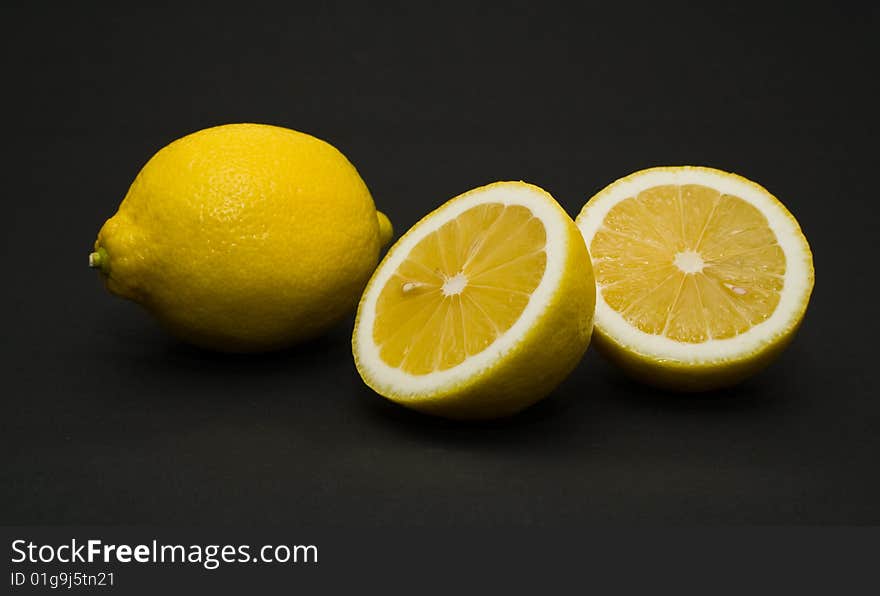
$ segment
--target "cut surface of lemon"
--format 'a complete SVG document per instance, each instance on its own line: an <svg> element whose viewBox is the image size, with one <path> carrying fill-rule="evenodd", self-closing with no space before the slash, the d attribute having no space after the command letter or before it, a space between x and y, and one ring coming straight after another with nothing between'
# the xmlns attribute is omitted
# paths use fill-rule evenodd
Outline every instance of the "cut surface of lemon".
<svg viewBox="0 0 880 596"><path fill-rule="evenodd" d="M776 198L761 186L737 175L710 168L685 166L654 168L637 172L606 187L587 203L576 220L592 256L597 286L596 327L597 347L630 372L649 383L675 389L702 390L732 385L762 368L789 343L804 316L814 282L812 254L796 220Z"/></svg>
<svg viewBox="0 0 880 596"><path fill-rule="evenodd" d="M353 352L360 375L377 393L410 408L444 416L459 418L490 418L515 413L547 395L570 372L585 351L591 334L595 292L590 260L583 240L572 220L548 193L538 187L521 182L498 182L463 193L422 219L391 248L370 281L360 303L353 338Z"/></svg>

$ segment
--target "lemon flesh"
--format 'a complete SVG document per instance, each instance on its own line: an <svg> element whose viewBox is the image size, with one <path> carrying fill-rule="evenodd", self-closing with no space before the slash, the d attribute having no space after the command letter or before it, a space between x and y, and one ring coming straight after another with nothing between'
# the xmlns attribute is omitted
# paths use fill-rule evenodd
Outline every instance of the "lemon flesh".
<svg viewBox="0 0 880 596"><path fill-rule="evenodd" d="M804 314L813 284L812 260L808 244L791 214L767 190L738 176L707 168L659 168L638 172L606 188L589 201L577 219L593 258L599 297L597 309L597 345L642 381L674 389L697 390L717 388L738 382L768 364L791 339Z"/></svg>
<svg viewBox="0 0 880 596"><path fill-rule="evenodd" d="M424 374L453 367L483 350L511 327L521 314L544 274L546 231L525 206L485 203L471 208L422 239L413 249L379 295L373 336L383 361L411 374Z"/></svg>
<svg viewBox="0 0 880 596"><path fill-rule="evenodd" d="M380 246L391 234L390 221L376 210L368 188L352 164L335 147L310 135L284 128L257 124L232 124L202 130L172 142L149 160L132 184L116 214L101 227L89 264L100 269L109 291L142 304L178 337L202 347L231 352L252 352L282 348L318 335L354 308L378 260Z"/></svg>
<svg viewBox="0 0 880 596"><path fill-rule="evenodd" d="M386 397L411 408L440 415L459 418L488 418L515 413L550 393L578 361L589 343L595 295L589 256L578 229L548 193L526 183L504 182L481 187L455 198L414 226L391 250L370 281L359 308L352 345L358 368L366 383Z"/></svg>

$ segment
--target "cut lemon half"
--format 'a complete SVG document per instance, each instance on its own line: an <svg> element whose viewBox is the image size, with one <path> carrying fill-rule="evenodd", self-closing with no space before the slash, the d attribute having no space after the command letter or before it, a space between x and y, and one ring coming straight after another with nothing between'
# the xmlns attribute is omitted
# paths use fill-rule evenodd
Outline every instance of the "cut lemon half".
<svg viewBox="0 0 880 596"><path fill-rule="evenodd" d="M796 220L775 197L758 184L736 175L708 167L656 167L634 173L609 185L588 201L576 220L592 255L597 285L596 344L601 351L639 379L654 385L681 390L704 390L728 386L746 378L770 362L791 340L805 313L814 282L811 250Z"/></svg>
<svg viewBox="0 0 880 596"><path fill-rule="evenodd" d="M590 340L595 300L595 286L588 252L575 224L548 192L524 182L497 182L457 196L421 220L391 248L369 282L359 306L353 337L353 353L357 367L366 384L388 399L420 411L455 418L490 418L513 414L546 396L564 379L581 358Z"/></svg>

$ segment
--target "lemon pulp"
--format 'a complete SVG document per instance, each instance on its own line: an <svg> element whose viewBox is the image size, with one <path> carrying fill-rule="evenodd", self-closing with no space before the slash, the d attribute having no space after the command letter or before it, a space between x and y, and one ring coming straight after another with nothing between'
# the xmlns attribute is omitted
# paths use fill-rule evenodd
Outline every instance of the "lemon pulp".
<svg viewBox="0 0 880 596"><path fill-rule="evenodd" d="M589 251L594 257L596 281L605 302L631 324L646 333L664 336L679 342L696 343L737 336L770 317L778 305L786 267L785 255L763 213L740 197L698 184L665 184L646 189L613 205L593 238Z"/></svg>
<svg viewBox="0 0 880 596"><path fill-rule="evenodd" d="M518 320L543 276L546 265L546 233L543 223L525 206L484 203L468 209L419 241L382 289L377 300L373 339L382 360L388 365L415 375L450 369L485 349Z"/></svg>

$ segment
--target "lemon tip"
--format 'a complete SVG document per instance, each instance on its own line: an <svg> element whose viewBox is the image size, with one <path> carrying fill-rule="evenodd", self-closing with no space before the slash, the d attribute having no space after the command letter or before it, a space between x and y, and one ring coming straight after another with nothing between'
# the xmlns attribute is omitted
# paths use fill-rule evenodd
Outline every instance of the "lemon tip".
<svg viewBox="0 0 880 596"><path fill-rule="evenodd" d="M384 247L388 245L393 236L393 227L388 217L383 213L379 211L376 212L379 225L379 234L381 247Z"/></svg>

